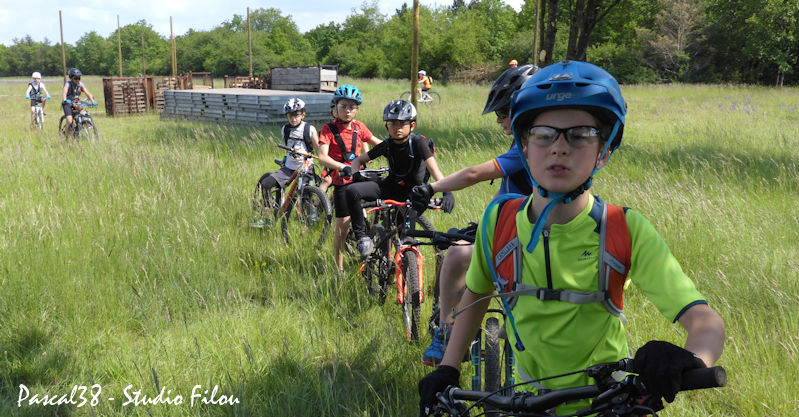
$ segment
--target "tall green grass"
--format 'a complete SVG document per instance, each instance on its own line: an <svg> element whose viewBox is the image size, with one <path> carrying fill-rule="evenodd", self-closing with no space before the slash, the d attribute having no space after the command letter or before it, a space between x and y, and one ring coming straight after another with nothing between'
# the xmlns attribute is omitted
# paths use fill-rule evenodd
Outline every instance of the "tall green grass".
<svg viewBox="0 0 799 417"><path fill-rule="evenodd" d="M278 230L253 230L247 226L252 217L249 197L260 174L273 169L271 159L280 156L278 127L238 127L182 121L162 121L156 116L106 118L100 110L93 112L101 133L100 140L65 142L55 134L60 109L50 102L44 133L29 131L25 83L0 82L0 101L6 110L0 150L0 415L248 416L253 415L395 416L416 414L416 383L429 369L419 363L425 344L406 344L399 309L390 299L382 306L370 298L355 275L358 266L349 262L345 276L336 275L330 248L310 250L304 241L285 246ZM799 377L799 260L799 217L794 206L799 199L799 90L750 87L674 85L624 87L630 108L623 146L597 178L593 191L609 201L634 208L649 218L727 325L727 347L720 362L729 372L728 388L683 394L661 415L787 416L799 413L795 384ZM488 86L451 85L435 87L443 95L440 108L419 108L418 131L436 140L438 162L446 174L505 152L510 143L490 116L480 116ZM681 342L683 329L671 324L633 287L628 294L629 336L636 347L653 338ZM357 83L366 97L358 116L379 136L384 136L381 108L409 86L392 80L341 80ZM96 407L16 405L21 383L37 394L68 394L74 385L102 385L102 399ZM430 213L431 221L441 230L477 219L497 185L482 184L456 193L456 210L450 215ZM169 397L183 395L184 405L124 405L123 389L130 385L152 398L163 388ZM195 384L239 399L237 406L187 404ZM431 295L433 254L424 248L427 295ZM88 78L88 86L102 102L101 80Z"/></svg>

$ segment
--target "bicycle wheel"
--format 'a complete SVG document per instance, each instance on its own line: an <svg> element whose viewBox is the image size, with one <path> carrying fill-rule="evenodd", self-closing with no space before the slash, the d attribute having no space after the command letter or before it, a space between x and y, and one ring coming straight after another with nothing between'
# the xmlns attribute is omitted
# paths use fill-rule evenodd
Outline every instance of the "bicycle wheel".
<svg viewBox="0 0 799 417"><path fill-rule="evenodd" d="M308 237L315 239L314 247L319 247L326 239L330 231L332 220L332 212L327 195L315 186L307 185L301 191L299 196L291 205L281 220L281 227L283 236L287 244ZM296 217L292 221L291 217Z"/></svg>
<svg viewBox="0 0 799 417"><path fill-rule="evenodd" d="M499 389L501 385L500 350L500 331L499 320L495 317L491 317L486 320L485 327L484 368L484 383L483 390L487 392L493 392ZM500 414L495 411L491 411L490 407L485 407L485 416L497 416Z"/></svg>
<svg viewBox="0 0 799 417"><path fill-rule="evenodd" d="M67 125L66 120L66 116L61 116L60 120L59 121L59 133L62 138L66 138L67 137L66 130Z"/></svg>
<svg viewBox="0 0 799 417"><path fill-rule="evenodd" d="M437 105L435 106L440 105L441 101L441 99L440 94L434 91L431 90L426 92L426 96L423 102L429 106Z"/></svg>
<svg viewBox="0 0 799 417"><path fill-rule="evenodd" d="M90 138L99 139L99 133L95 123L94 124L93 118L89 115L85 115L83 121L81 128L82 133L86 139Z"/></svg>
<svg viewBox="0 0 799 417"><path fill-rule="evenodd" d="M400 99L406 101L410 102L411 100L411 91L405 91L400 95Z"/></svg>
<svg viewBox="0 0 799 417"><path fill-rule="evenodd" d="M406 328L406 334L408 341L415 342L419 340L420 313L421 305L421 297L419 285L419 278L418 267L419 263L418 254L412 250L407 250L402 254L401 261L401 268L403 275L403 281L404 285L402 309Z"/></svg>
<svg viewBox="0 0 799 417"><path fill-rule="evenodd" d="M281 189L277 184L264 190L258 185L253 195L252 204L253 210L258 218L274 218L277 214L278 207L281 196Z"/></svg>
<svg viewBox="0 0 799 417"><path fill-rule="evenodd" d="M387 233L383 226L379 224L374 224L368 233L375 243L375 249L373 253L368 256L362 267L361 274L365 281L367 286L368 293L376 298L381 305L385 302L387 290L393 271L394 265L393 261L390 257L389 251L390 243L387 237Z"/></svg>
<svg viewBox="0 0 799 417"><path fill-rule="evenodd" d="M37 106L36 108L34 120L34 128L41 130L43 129L44 117L42 108Z"/></svg>

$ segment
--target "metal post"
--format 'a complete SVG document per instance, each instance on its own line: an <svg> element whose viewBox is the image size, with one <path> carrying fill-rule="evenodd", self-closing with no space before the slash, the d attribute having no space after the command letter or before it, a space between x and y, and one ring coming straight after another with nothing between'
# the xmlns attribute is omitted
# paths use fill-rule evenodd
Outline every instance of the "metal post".
<svg viewBox="0 0 799 417"><path fill-rule="evenodd" d="M65 47L63 34L63 30L62 15L61 10L59 10L59 17L60 31L61 39L62 61L62 68L64 80L65 84L67 79L66 75L67 75L65 56Z"/></svg>
<svg viewBox="0 0 799 417"><path fill-rule="evenodd" d="M173 31L173 27L172 18L170 15L170 29L171 47L172 69L172 78L177 76L176 53L175 41Z"/></svg>
<svg viewBox="0 0 799 417"><path fill-rule="evenodd" d="M411 101L415 106L418 100L417 83L418 64L419 24L419 0L414 0L413 5L413 14L412 37L411 66Z"/></svg>
<svg viewBox="0 0 799 417"><path fill-rule="evenodd" d="M144 26L142 25L141 35L141 39L142 59L142 75L146 77L146 66L145 55L144 34Z"/></svg>

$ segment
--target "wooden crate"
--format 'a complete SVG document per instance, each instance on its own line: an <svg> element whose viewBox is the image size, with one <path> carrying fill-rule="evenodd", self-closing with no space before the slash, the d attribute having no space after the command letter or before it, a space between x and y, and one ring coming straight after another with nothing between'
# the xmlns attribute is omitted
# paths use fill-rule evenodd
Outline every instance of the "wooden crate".
<svg viewBox="0 0 799 417"><path fill-rule="evenodd" d="M323 65L310 67L275 67L271 69L271 83L270 88L276 90L299 91L322 92L322 91L331 92L335 91L337 87L337 66L324 66Z"/></svg>

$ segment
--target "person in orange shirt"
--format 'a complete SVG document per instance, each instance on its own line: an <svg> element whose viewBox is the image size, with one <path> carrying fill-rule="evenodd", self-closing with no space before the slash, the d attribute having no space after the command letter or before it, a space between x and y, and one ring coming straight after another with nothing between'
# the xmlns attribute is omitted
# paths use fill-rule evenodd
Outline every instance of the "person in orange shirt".
<svg viewBox="0 0 799 417"><path fill-rule="evenodd" d="M432 79L427 75L425 70L421 70L417 72L419 77L417 82L421 86L418 90L418 96L420 100L422 96L422 92L425 92L431 89L432 83Z"/></svg>

